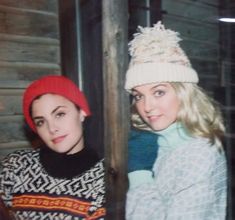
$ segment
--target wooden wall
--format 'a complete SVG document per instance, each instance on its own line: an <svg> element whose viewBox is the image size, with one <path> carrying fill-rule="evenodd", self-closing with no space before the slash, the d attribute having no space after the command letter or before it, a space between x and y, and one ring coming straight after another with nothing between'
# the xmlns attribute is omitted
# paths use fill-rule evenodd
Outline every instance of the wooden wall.
<svg viewBox="0 0 235 220"><path fill-rule="evenodd" d="M219 14L219 0L196 0L198 1L180 0L175 1L171 0L162 0L162 19L167 27L171 28L178 31L182 35L180 35L183 40L181 44L185 51L188 56L189 56L193 66L197 71L199 75L200 81L200 85L208 91L213 92L214 88L220 84L220 45L219 36L220 32L219 27L219 23L216 19Z"/></svg>
<svg viewBox="0 0 235 220"><path fill-rule="evenodd" d="M23 92L26 86L33 80L43 75L50 74L60 74L60 55L57 1L55 0L38 0L34 1L26 0L1 0L0 3L0 159L8 153L14 150L31 146L25 136L21 102Z"/></svg>

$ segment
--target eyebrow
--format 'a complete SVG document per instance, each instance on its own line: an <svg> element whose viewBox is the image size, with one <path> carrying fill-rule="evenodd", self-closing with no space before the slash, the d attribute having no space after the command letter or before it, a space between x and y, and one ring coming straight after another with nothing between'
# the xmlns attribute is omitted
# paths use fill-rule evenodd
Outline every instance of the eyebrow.
<svg viewBox="0 0 235 220"><path fill-rule="evenodd" d="M165 83L160 83L156 85L150 88L153 89L154 89L160 86L168 87L167 86Z"/></svg>
<svg viewBox="0 0 235 220"><path fill-rule="evenodd" d="M54 109L53 110L50 114L52 115L53 114L59 109L67 106L58 106ZM35 116L37 117L32 117L33 120L40 119L44 117L42 116Z"/></svg>
<svg viewBox="0 0 235 220"><path fill-rule="evenodd" d="M58 106L50 113L53 114L58 110L58 109L62 107L67 107L65 106Z"/></svg>

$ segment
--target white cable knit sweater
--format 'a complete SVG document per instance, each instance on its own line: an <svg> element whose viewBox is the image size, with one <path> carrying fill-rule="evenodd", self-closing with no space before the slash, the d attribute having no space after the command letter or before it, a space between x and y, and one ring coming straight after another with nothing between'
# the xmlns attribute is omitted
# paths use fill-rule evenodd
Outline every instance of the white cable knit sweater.
<svg viewBox="0 0 235 220"><path fill-rule="evenodd" d="M172 125L163 132L159 133L159 149L158 156L153 168L153 175L148 171L136 171L129 174L130 187L127 196L127 202L126 219L129 220L219 220L224 220L226 216L227 184L227 169L226 160L224 152L220 152L216 146L211 146L207 139L199 138L191 138L181 129L176 129L176 125Z"/></svg>

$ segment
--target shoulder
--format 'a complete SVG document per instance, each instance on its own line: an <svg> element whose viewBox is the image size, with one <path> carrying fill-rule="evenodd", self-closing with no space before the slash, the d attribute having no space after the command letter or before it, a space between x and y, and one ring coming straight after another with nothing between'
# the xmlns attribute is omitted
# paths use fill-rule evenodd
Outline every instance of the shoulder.
<svg viewBox="0 0 235 220"><path fill-rule="evenodd" d="M92 173L92 176L94 173L97 177L101 177L104 176L105 170L105 163L104 159L99 160L90 170L87 171L90 173Z"/></svg>
<svg viewBox="0 0 235 220"><path fill-rule="evenodd" d="M102 159L98 160L96 164L95 164L93 168L98 169L104 170L105 165L105 161L103 157Z"/></svg>
<svg viewBox="0 0 235 220"><path fill-rule="evenodd" d="M226 170L226 162L225 153L220 151L217 147L211 144L208 139L202 138L195 138L188 141L184 144L167 153L167 155L158 161L157 159L157 164L160 169L165 173L169 172L171 175L176 173L184 175L190 175L193 173L200 175L211 173L218 168L218 170L221 169Z"/></svg>
<svg viewBox="0 0 235 220"><path fill-rule="evenodd" d="M2 164L4 165L24 163L28 162L32 163L32 161L36 158L38 158L39 154L39 150L27 149L23 149L25 150L18 150L9 154L3 159Z"/></svg>
<svg viewBox="0 0 235 220"><path fill-rule="evenodd" d="M161 162L160 169L156 170L156 175L158 179L162 185L170 185L175 184L175 190L179 190L184 189L197 183L204 183L209 181L213 182L215 179L218 183L219 178L221 182L226 179L227 165L224 152L220 152L216 146L210 144L209 140L202 138L197 138L191 140L182 146L179 147L170 152Z"/></svg>
<svg viewBox="0 0 235 220"><path fill-rule="evenodd" d="M105 159L103 158L101 159L97 162L97 165L99 165L103 167L105 166Z"/></svg>
<svg viewBox="0 0 235 220"><path fill-rule="evenodd" d="M226 168L226 161L225 154L224 152L219 150L220 149L216 146L211 144L208 139L202 138L195 138L197 139L193 139L181 147L176 149L170 156L170 157L175 163L175 168L181 171L183 170L185 173L190 172L190 174L195 171L195 175L198 174L198 176L208 175L208 173L213 173L214 171L218 172L220 170L225 170Z"/></svg>
<svg viewBox="0 0 235 220"><path fill-rule="evenodd" d="M1 184L5 185L14 185L15 181L20 181L19 180L15 180L16 176L18 176L25 172L27 170L29 170L27 168L34 166L38 163L39 160L34 158L38 158L38 151L29 149L25 150L19 150L9 154L1 161L1 169L0 180Z"/></svg>
<svg viewBox="0 0 235 220"><path fill-rule="evenodd" d="M224 150L220 150L219 147L213 144L211 144L209 140L205 138L195 138L186 143L181 149L179 148L177 153L182 155L182 157L188 158L194 158L195 161L197 159L201 161L208 160L209 160L212 162L216 160L223 160L225 159L225 155L223 151Z"/></svg>

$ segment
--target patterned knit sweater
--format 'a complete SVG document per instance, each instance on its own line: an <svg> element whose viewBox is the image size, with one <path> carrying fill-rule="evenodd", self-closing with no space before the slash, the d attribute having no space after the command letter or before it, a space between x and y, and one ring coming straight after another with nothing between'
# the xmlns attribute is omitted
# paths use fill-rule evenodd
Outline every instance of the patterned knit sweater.
<svg viewBox="0 0 235 220"><path fill-rule="evenodd" d="M104 219L105 214L104 201L105 190L104 187L104 161L100 160L87 170L76 176L68 178L56 178L49 175L41 163L39 150L22 150L11 154L2 161L3 169L0 178L0 192L4 201L8 207L13 209L16 219L23 220L79 220L84 219L88 220L97 219ZM84 158L84 160L88 160L88 158Z"/></svg>
<svg viewBox="0 0 235 220"><path fill-rule="evenodd" d="M176 125L172 125L163 132L159 133L159 146L158 156L153 168L153 172L147 171L136 171L129 174L129 179L130 185L127 196L126 220L135 220L139 219L144 220L226 220L227 178L227 169L225 156L224 152L220 152L216 146L211 146L207 139L199 138L191 138L186 134L182 128L178 129Z"/></svg>

